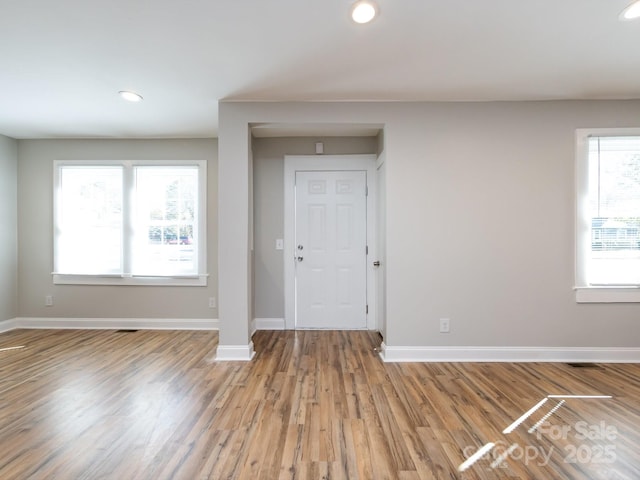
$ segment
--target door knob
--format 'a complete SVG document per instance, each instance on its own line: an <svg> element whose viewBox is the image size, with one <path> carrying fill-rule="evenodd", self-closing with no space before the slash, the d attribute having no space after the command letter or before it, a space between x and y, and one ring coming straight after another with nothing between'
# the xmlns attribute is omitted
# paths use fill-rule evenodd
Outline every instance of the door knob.
<svg viewBox="0 0 640 480"><path fill-rule="evenodd" d="M298 256L297 259L298 262L302 262L303 261L303 257L302 256Z"/></svg>
<svg viewBox="0 0 640 480"><path fill-rule="evenodd" d="M297 246L298 251L299 250L303 250L303 244L302 246L301 244Z"/></svg>

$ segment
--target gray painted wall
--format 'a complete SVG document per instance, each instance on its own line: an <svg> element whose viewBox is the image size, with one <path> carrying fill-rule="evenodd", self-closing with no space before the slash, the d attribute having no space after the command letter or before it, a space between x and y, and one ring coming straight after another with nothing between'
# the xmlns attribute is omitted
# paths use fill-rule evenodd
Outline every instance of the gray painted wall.
<svg viewBox="0 0 640 480"><path fill-rule="evenodd" d="M468 104L431 104L396 106L398 115L387 129L387 214L388 298L387 336L391 345L437 345L601 347L640 345L640 304L597 305L576 304L574 291L575 147L575 128L594 126L632 126L640 122L640 101L622 102L547 102ZM439 334L438 319L445 317L451 319L451 334Z"/></svg>
<svg viewBox="0 0 640 480"><path fill-rule="evenodd" d="M640 100L628 101L569 101L478 103L281 103L221 102L221 121L226 127L219 137L229 158L246 158L246 144L227 132L245 132L248 125L254 122L293 124L300 123L371 123L384 125L386 169L386 204L387 310L385 343L389 346L461 346L638 347L640 339L640 304L576 304L574 292L574 195L575 129L593 127L631 127L640 124ZM451 334L439 334L438 325L440 317L451 318ZM232 268L218 272L223 278L236 278ZM234 332L233 317L222 324ZM243 343L240 334L231 343ZM238 175L234 180L247 182Z"/></svg>
<svg viewBox="0 0 640 480"><path fill-rule="evenodd" d="M232 128L255 121L290 123L373 123L385 125L387 316L385 342L390 346L462 345L513 346L637 346L640 335L640 304L576 305L573 290L575 128L639 126L640 100L458 104L404 103L268 104L252 103L224 104L222 121ZM207 308L208 297L217 295L217 141L209 140L15 140L0 137L0 211L10 217L18 199L18 303L15 307L16 247L0 246L1 320L18 316L39 317L215 318L218 311ZM53 286L51 280L52 259L51 204L53 159L98 159L103 158L203 158L209 160L209 287L101 287ZM312 154L315 139L254 139L255 316L282 318L281 252L275 252L275 240L282 234L282 167L277 165L285 154ZM246 135L244 146L236 150L234 139L226 150L235 160L247 156ZM451 334L438 334L438 318L451 318ZM325 153L366 153L362 151L332 150L328 139ZM54 294L55 306L43 307L45 294ZM299 151L281 143L305 142ZM10 246L16 235L5 231ZM374 138L371 153L378 152Z"/></svg>
<svg viewBox="0 0 640 480"><path fill-rule="evenodd" d="M18 298L17 275L17 259L18 255L17 238L17 184L18 180L17 173L17 141L4 136L0 135L0 262L0 321L12 319L17 317L17 302Z"/></svg>
<svg viewBox="0 0 640 480"><path fill-rule="evenodd" d="M315 142L323 142L325 155L352 154L376 154L378 150L378 141L376 137L289 137L285 138L253 138L253 180L254 192L253 205L254 227L254 309L256 318L284 318L284 282L283 251L274 249L276 240L284 238L284 155L315 155Z"/></svg>
<svg viewBox="0 0 640 480"><path fill-rule="evenodd" d="M217 233L217 139L198 139L194 140L18 140L18 234L20 240L18 282L19 299L18 312L20 317L121 318L152 318L191 319L217 318L217 309L208 309L208 297L217 297L217 264L218 258ZM210 275L207 287L93 286L53 285L51 273L53 268L52 247L52 217L53 161L57 159L200 159L208 161L207 213L208 271ZM45 308L44 297L48 294L54 295L54 306Z"/></svg>

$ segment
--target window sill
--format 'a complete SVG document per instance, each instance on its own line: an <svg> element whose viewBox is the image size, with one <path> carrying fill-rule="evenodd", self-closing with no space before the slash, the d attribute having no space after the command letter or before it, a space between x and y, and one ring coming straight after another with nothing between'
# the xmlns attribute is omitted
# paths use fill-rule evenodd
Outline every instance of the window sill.
<svg viewBox="0 0 640 480"><path fill-rule="evenodd" d="M208 274L189 276L133 276L111 275L76 275L53 273L53 283L57 285L109 285L132 286L207 286Z"/></svg>
<svg viewBox="0 0 640 480"><path fill-rule="evenodd" d="M575 287L576 299L576 303L640 303L640 288L635 286L630 286L626 287L620 286L603 287Z"/></svg>

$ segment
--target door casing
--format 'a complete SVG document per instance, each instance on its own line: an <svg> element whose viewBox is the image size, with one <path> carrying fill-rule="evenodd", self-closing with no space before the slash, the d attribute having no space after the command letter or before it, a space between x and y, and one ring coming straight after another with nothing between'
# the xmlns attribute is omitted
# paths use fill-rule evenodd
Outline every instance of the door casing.
<svg viewBox="0 0 640 480"><path fill-rule="evenodd" d="M295 266L294 259L296 255L295 246L295 171L322 171L363 170L367 172L367 240L368 250L366 274L367 280L367 303L368 307L367 322L367 329L376 330L376 309L377 305L376 292L376 274L373 263L377 258L377 206L376 155L367 154L363 155L286 155L284 163L284 248L283 252L284 272L285 329L295 329Z"/></svg>

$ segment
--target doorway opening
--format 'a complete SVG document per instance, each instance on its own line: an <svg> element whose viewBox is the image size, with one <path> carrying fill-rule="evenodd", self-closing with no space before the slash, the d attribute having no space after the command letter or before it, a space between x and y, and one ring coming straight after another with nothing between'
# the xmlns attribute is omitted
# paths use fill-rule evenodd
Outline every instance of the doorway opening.
<svg viewBox="0 0 640 480"><path fill-rule="evenodd" d="M374 262L376 258L376 155L334 155L328 156L285 156L285 216L284 221L285 329L376 329L376 295Z"/></svg>

